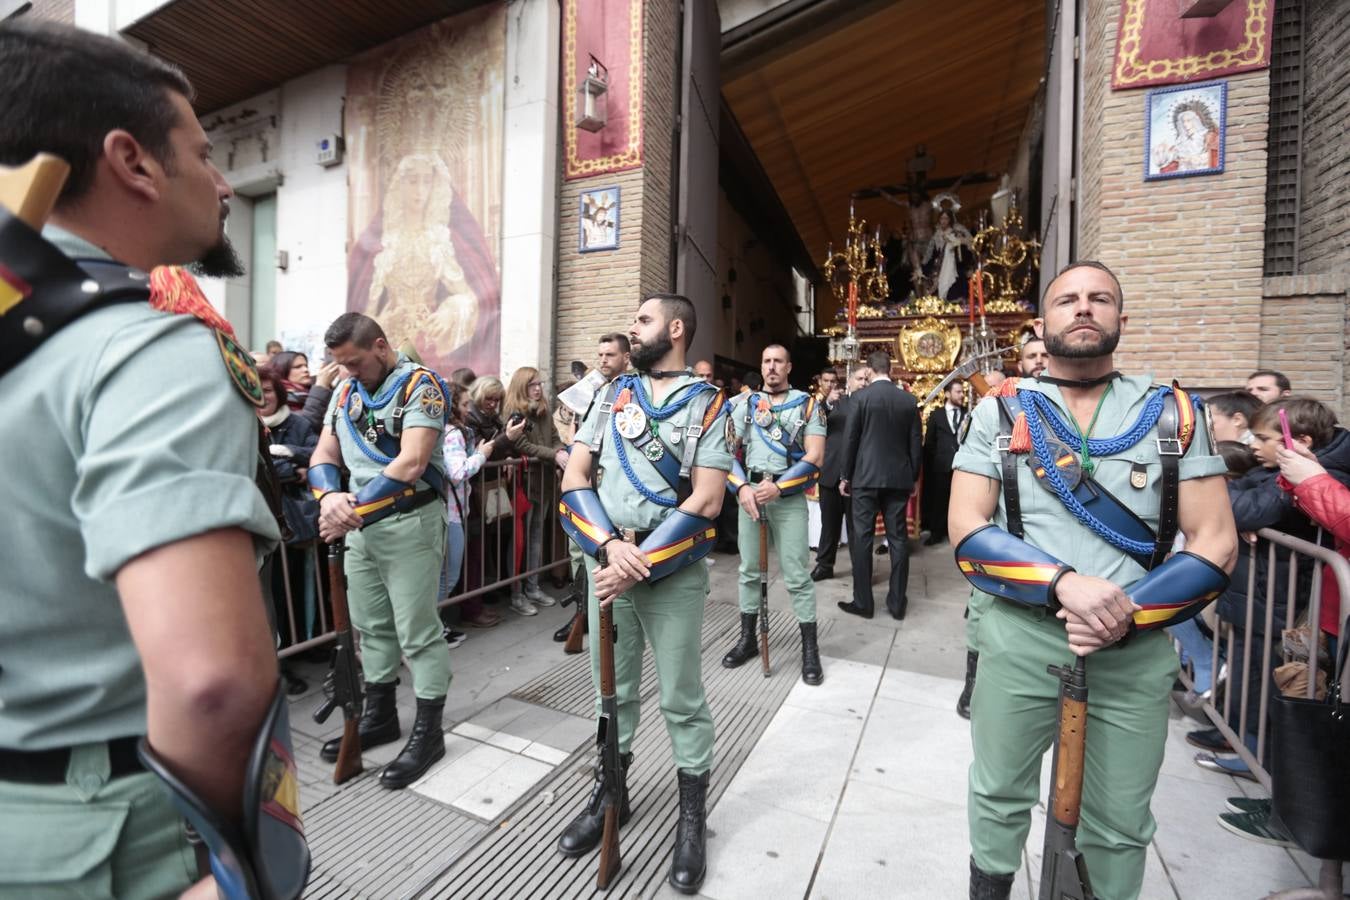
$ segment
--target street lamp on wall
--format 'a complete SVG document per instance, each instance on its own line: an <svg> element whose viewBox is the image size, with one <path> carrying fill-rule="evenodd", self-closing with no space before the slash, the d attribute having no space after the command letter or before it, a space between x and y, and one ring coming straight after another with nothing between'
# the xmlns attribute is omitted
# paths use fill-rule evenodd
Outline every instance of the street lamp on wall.
<svg viewBox="0 0 1350 900"><path fill-rule="evenodd" d="M606 67L591 54L586 76L578 86L576 104L577 115L575 125L579 129L597 133L605 127L607 118L606 105L603 98L608 88L608 72Z"/></svg>

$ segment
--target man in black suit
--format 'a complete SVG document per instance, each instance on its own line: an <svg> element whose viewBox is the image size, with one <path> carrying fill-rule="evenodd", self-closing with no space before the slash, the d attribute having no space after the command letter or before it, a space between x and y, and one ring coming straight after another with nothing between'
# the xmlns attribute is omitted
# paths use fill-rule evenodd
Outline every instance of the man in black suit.
<svg viewBox="0 0 1350 900"><path fill-rule="evenodd" d="M833 577L842 523L847 518L851 522L851 499L840 494L838 489L845 442L845 432L852 393L859 391L869 383L872 372L864 365L853 370L846 387L847 393L828 409L826 420L827 431L824 457L819 484L819 499L821 519L821 528L815 567L811 575L812 580L817 582Z"/></svg>
<svg viewBox="0 0 1350 900"><path fill-rule="evenodd" d="M908 555L905 508L921 467L922 442L918 403L910 393L897 387L889 377L891 361L885 350L870 353L866 362L873 371L871 384L852 397L846 428L845 450L840 477L840 493L852 497L849 546L854 580L853 603L838 603L843 611L870 619L873 614L871 541L860 537L871 534L877 511L883 514L891 564L886 606L895 619L904 619L907 603Z"/></svg>
<svg viewBox="0 0 1350 900"><path fill-rule="evenodd" d="M924 545L931 546L947 541L947 512L952 474L952 463L960 442L960 428L966 414L964 406L964 382L957 380L948 385L943 405L933 410L927 419L923 447L923 470L922 521L931 533Z"/></svg>

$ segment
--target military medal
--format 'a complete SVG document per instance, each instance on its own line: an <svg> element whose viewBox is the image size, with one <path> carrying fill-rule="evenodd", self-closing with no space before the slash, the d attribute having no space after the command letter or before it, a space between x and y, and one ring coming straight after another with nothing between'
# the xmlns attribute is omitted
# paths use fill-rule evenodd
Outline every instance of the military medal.
<svg viewBox="0 0 1350 900"><path fill-rule="evenodd" d="M1132 488L1139 490L1145 489L1147 483L1147 470L1144 464L1140 463L1134 463L1131 468L1129 481Z"/></svg>
<svg viewBox="0 0 1350 900"><path fill-rule="evenodd" d="M364 405L359 393L353 392L349 405L349 416L353 419L359 419L362 415L364 411Z"/></svg>
<svg viewBox="0 0 1350 900"><path fill-rule="evenodd" d="M677 445L681 442L682 438L681 430L678 427L672 430L670 441L673 445Z"/></svg>
<svg viewBox="0 0 1350 900"><path fill-rule="evenodd" d="M376 444L378 437L378 433L374 425L372 423L365 432L365 437L368 442L372 444Z"/></svg>
<svg viewBox="0 0 1350 900"><path fill-rule="evenodd" d="M645 445L644 449L644 453L649 460L654 463L660 460L664 455L664 451L659 440L652 440Z"/></svg>
<svg viewBox="0 0 1350 900"><path fill-rule="evenodd" d="M776 425L769 430L769 435L773 440L778 441L782 439L783 433L782 429Z"/></svg>
<svg viewBox="0 0 1350 900"><path fill-rule="evenodd" d="M631 404L625 404L622 408L614 410L613 414L617 430L623 437L631 441L637 439L647 428L647 419L645 414L639 406Z"/></svg>
<svg viewBox="0 0 1350 900"><path fill-rule="evenodd" d="M754 420L755 424L762 428L767 428L773 421L773 416L771 410L766 402L761 401L754 414Z"/></svg>

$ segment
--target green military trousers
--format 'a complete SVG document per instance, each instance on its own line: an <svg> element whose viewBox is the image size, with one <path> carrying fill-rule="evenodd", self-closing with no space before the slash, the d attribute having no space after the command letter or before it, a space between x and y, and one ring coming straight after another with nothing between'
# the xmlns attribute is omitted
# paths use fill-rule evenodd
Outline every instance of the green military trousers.
<svg viewBox="0 0 1350 900"><path fill-rule="evenodd" d="M1039 781L1043 753L1051 746L1057 729L1058 682L1046 666L1072 663L1062 622L1044 610L1031 610L996 600L981 618L978 636L980 669L971 705L974 757L969 776L968 814L974 864L990 875L1018 872L1031 821L1030 810L1044 794ZM1170 686L1178 671L1178 658L1161 630L1134 635L1125 646L1101 650L1087 657L1088 712L1082 805L1077 844L1085 857L1095 895L1102 900L1130 900L1139 896L1144 873L1146 850L1156 828L1149 804L1164 755Z"/></svg>
<svg viewBox="0 0 1350 900"><path fill-rule="evenodd" d="M784 583L791 598L797 621L801 623L816 622L815 588L809 574L808 508L805 494L780 498L759 509L768 524L770 544L778 550L778 559ZM739 508L738 544L740 559L738 585L739 609L745 613L758 612L760 598L759 577L759 523L751 519L744 509Z"/></svg>
<svg viewBox="0 0 1350 900"><path fill-rule="evenodd" d="M671 741L675 767L697 775L711 769L714 752L714 724L702 682L701 663L701 632L709 581L706 566L700 560L652 585L640 583L616 598L611 608L617 637L614 656L620 751L630 752L640 717L639 683L641 674L644 639L651 645L659 689L659 703ZM599 607L593 584L594 560L587 559L588 611L592 670L599 712Z"/></svg>
<svg viewBox="0 0 1350 900"><path fill-rule="evenodd" d="M451 680L449 649L442 637L442 626L436 607L441 567L444 563L446 528L443 505L434 502L415 510L391 516L347 535L345 568L352 625L359 634L364 680L375 683L392 683L396 678L402 655L408 659L415 695L423 700L445 697Z"/></svg>
<svg viewBox="0 0 1350 900"><path fill-rule="evenodd" d="M107 744L99 743L73 747L65 784L27 784L0 780L0 897L4 900L55 900L75 897L114 900L175 897L198 879L195 854L185 835L183 821L170 802L166 788L149 772L111 779Z"/></svg>
<svg viewBox="0 0 1350 900"><path fill-rule="evenodd" d="M1001 602L989 594L983 591L972 589L967 605L965 634L967 650L971 652L980 652L977 640L980 621L994 603Z"/></svg>

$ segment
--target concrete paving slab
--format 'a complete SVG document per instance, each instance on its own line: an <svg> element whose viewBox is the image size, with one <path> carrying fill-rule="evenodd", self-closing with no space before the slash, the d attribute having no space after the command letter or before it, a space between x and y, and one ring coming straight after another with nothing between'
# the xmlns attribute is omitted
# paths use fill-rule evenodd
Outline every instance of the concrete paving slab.
<svg viewBox="0 0 1350 900"><path fill-rule="evenodd" d="M562 764L570 757L570 753L533 741L520 752L525 756L555 766Z"/></svg>
<svg viewBox="0 0 1350 900"><path fill-rule="evenodd" d="M543 779L553 772L554 767L548 763L513 755L486 777L454 799L450 805L461 811L487 821L492 821L498 818Z"/></svg>
<svg viewBox="0 0 1350 900"><path fill-rule="evenodd" d="M469 720L457 724L452 729L452 733L483 743L487 743L487 738L495 733L491 728L485 727Z"/></svg>
<svg viewBox="0 0 1350 900"><path fill-rule="evenodd" d="M541 744L571 753L584 743L593 742L596 735L596 721L566 714L560 714L562 717L557 723L535 738L534 743Z"/></svg>
<svg viewBox="0 0 1350 900"><path fill-rule="evenodd" d="M913 672L888 667L879 685L878 696L897 701L951 711L953 716L968 727L968 722L955 714L956 703L965 681Z"/></svg>
<svg viewBox="0 0 1350 900"><path fill-rule="evenodd" d="M738 793L730 788L721 798L709 817L708 828L716 834L708 840L708 875L701 889L701 895L716 900L744 900L748 898L783 898L800 896L811 875L829 826L827 822L789 812Z"/></svg>
<svg viewBox="0 0 1350 900"><path fill-rule="evenodd" d="M730 784L728 790L792 814L812 818L826 824L830 823L849 772L849 764L863 729L863 717L848 719L815 710L785 705L774 717L764 734ZM797 689L813 690L799 685Z"/></svg>
<svg viewBox="0 0 1350 900"><path fill-rule="evenodd" d="M785 705L805 710L811 710L842 718L861 721L865 718L882 673L881 666L822 656L822 665L825 675L823 683L813 687L798 683L788 695Z"/></svg>
<svg viewBox="0 0 1350 900"><path fill-rule="evenodd" d="M850 786L856 783L905 791L937 801L965 803L966 780L972 754L966 723L952 712L878 697L874 703L850 775Z"/></svg>
<svg viewBox="0 0 1350 900"><path fill-rule="evenodd" d="M494 702L473 715L468 721L475 725L495 732L503 730L512 722L536 708L531 705L508 696Z"/></svg>
<svg viewBox="0 0 1350 900"><path fill-rule="evenodd" d="M544 733L563 720L566 714L555 710L529 703L515 701L525 708L518 716L497 727L497 730L532 742L538 740Z"/></svg>
<svg viewBox="0 0 1350 900"><path fill-rule="evenodd" d="M831 830L809 896L813 900L853 900L857 898L963 898L967 891L966 819L963 805L888 788L849 782Z"/></svg>
<svg viewBox="0 0 1350 900"><path fill-rule="evenodd" d="M454 765L446 765L444 760L437 764L436 770L430 773L408 788L416 793L438 802L450 805L500 768L516 755L498 748L476 742L475 746L454 760Z"/></svg>
<svg viewBox="0 0 1350 900"><path fill-rule="evenodd" d="M486 739L486 743L509 751L513 753L520 754L531 744L530 740L500 731L492 731Z"/></svg>

